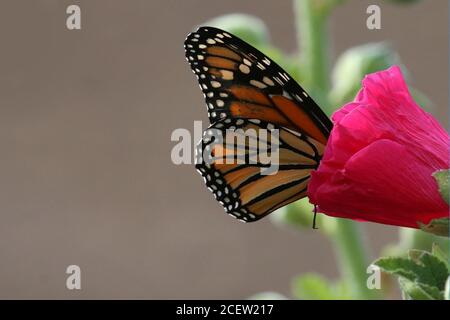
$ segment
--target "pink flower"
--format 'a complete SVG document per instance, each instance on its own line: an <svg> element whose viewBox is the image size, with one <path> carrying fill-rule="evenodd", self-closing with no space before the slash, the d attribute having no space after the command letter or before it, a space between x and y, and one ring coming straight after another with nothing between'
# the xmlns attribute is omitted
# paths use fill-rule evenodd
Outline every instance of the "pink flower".
<svg viewBox="0 0 450 320"><path fill-rule="evenodd" d="M310 202L317 205L320 212L332 216L417 228L419 222L427 224L434 218L449 217L449 207L440 195L437 184L432 175L436 170L449 168L449 145L448 134L432 116L421 109L412 98L398 66L393 66L387 70L371 74L365 77L362 88L353 102L349 103L333 114L334 127L332 131L322 160L317 170L313 173L308 188Z"/></svg>

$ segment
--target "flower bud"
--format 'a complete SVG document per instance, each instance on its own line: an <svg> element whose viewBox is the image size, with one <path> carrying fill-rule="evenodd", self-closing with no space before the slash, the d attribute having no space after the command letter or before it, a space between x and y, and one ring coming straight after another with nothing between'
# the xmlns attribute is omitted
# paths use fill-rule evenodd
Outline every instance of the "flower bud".
<svg viewBox="0 0 450 320"><path fill-rule="evenodd" d="M312 224L313 212L313 205L310 204L307 199L302 199L287 206L281 208L274 214L269 216L275 224L280 225L288 225L300 228L311 228Z"/></svg>
<svg viewBox="0 0 450 320"><path fill-rule="evenodd" d="M256 47L267 46L269 42L269 35L268 30L264 22L260 19L254 16L249 15L245 14L227 14L212 19L204 23L204 25L209 26L216 27L227 31L233 34Z"/></svg>
<svg viewBox="0 0 450 320"><path fill-rule="evenodd" d="M361 82L365 75L378 71L386 69L392 65L399 63L399 56L392 50L388 44L383 43L371 43L360 46L354 47L344 52L338 59L333 70L332 77L333 87L330 96L333 105L338 106L348 102L354 98L360 87Z"/></svg>

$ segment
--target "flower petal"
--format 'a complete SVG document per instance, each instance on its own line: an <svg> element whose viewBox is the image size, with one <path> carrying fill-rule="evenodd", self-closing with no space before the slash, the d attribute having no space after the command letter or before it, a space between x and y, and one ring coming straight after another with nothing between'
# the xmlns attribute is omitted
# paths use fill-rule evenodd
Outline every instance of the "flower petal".
<svg viewBox="0 0 450 320"><path fill-rule="evenodd" d="M366 76L363 82L363 87L353 102L344 106L333 115L334 127L332 131L321 163L317 171L313 172L308 191L310 202L319 206L319 210L329 215L418 228L417 222L427 223L432 219L449 215L448 206L440 197L436 183L432 176L435 171L449 167L449 152L448 135L435 119L424 111L414 102L398 67L393 67L385 71Z"/></svg>

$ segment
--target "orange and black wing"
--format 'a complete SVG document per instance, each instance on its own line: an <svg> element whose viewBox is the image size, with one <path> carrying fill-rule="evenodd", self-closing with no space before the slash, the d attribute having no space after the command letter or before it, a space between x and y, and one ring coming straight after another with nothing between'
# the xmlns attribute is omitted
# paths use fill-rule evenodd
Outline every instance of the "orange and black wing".
<svg viewBox="0 0 450 320"><path fill-rule="evenodd" d="M207 105L209 118L211 123L227 118L235 118L258 119L300 132L325 145L333 124L329 119L299 84L294 80L279 66L275 62L247 43L225 31L212 27L201 27L195 32L189 34L185 41L186 58L197 77Z"/></svg>
<svg viewBox="0 0 450 320"><path fill-rule="evenodd" d="M257 119L240 119L226 118L218 121L211 125L204 133L203 139L199 142L196 152L196 167L204 179L206 185L227 213L240 220L246 222L256 221L281 207L306 196L307 185L310 178L310 172L316 168L323 154L324 145L320 142L303 134ZM271 162L262 160L259 156L264 149L271 155L276 154L275 160ZM270 168L277 168L270 173ZM228 139L232 133L232 139Z"/></svg>

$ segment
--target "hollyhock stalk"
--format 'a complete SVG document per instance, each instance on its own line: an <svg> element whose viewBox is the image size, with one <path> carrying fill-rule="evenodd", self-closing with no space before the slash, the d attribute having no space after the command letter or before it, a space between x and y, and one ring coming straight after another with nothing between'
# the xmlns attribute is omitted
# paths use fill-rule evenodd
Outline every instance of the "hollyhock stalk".
<svg viewBox="0 0 450 320"><path fill-rule="evenodd" d="M326 26L329 10L324 10L316 5L313 0L294 0L294 11L296 16L297 42L299 47L298 51L302 54L303 67L309 67L308 71L303 73L307 74L314 75L305 83L309 91L319 95L317 96L322 107L326 110L330 104L326 95L330 90L330 86L328 77L330 73L328 57L328 31ZM367 276L366 269L369 264L369 251L365 244L361 230L361 226L356 225L353 221L344 219L335 219L335 221L326 221L322 227L326 229L326 233L331 237L339 264L342 276L348 286L353 297L360 299L371 299L379 297L380 293L375 290L369 290L366 285ZM338 1L329 1L330 5L330 9Z"/></svg>

